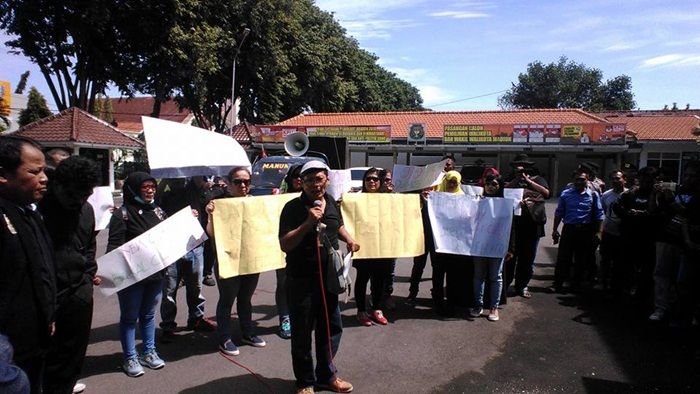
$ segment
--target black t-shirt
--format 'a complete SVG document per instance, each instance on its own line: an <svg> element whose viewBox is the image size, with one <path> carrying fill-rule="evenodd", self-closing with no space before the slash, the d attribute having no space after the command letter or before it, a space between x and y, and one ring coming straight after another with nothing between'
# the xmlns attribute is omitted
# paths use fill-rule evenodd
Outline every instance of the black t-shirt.
<svg viewBox="0 0 700 394"><path fill-rule="evenodd" d="M309 277L318 273L318 268L316 252L316 232L312 230L306 233L300 244L286 254L287 270L287 275L292 277L299 278ZM308 211L313 205L313 201L309 200L303 192L300 197L289 201L284 207L280 216L279 233L279 238L297 228L305 221L308 215ZM321 222L326 225L325 234L333 248L338 248L338 229L344 225L339 207L330 195L326 194L325 198L326 204L324 214ZM322 243L321 248L321 255L324 260L329 253Z"/></svg>

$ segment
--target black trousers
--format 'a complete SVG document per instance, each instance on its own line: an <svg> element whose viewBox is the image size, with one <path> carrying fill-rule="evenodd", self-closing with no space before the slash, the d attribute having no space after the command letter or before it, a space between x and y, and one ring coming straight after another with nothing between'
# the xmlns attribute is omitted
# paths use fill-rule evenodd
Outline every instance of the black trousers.
<svg viewBox="0 0 700 394"><path fill-rule="evenodd" d="M45 368L45 355L37 355L33 357L17 361L16 364L25 372L30 384L31 394L43 394L43 384Z"/></svg>
<svg viewBox="0 0 700 394"><path fill-rule="evenodd" d="M71 294L62 299L56 313L56 328L53 338L53 344L46 357L46 366L44 374L44 391L53 394L70 394L81 373L89 340L93 310L93 302L92 298L81 297ZM92 285L83 285L89 287L89 294L92 294ZM82 289L83 294L87 289Z"/></svg>
<svg viewBox="0 0 700 394"><path fill-rule="evenodd" d="M387 294L386 287L390 280L391 274L393 270L393 259L365 259L354 261L354 266L357 271L354 294L358 312L366 312L366 296L367 284L371 281L370 289L372 304L372 310L381 309L382 302Z"/></svg>
<svg viewBox="0 0 700 394"><path fill-rule="evenodd" d="M579 285L583 279L585 271L589 268L591 264L590 259L595 257L594 250L597 245L594 241L595 229L593 224L584 224L580 225L570 224L565 224L562 230L555 269L555 274L554 287L561 287L565 281L570 279L573 286ZM573 276L571 276L571 271L573 265Z"/></svg>
<svg viewBox="0 0 700 394"><path fill-rule="evenodd" d="M312 386L317 383L327 383L333 380L337 371L332 360L338 350L342 333L342 325L337 295L326 293L325 296L328 314L328 326L326 322L326 314L324 310L323 298L318 277L296 278L287 276L287 290L291 325L292 329L291 349L293 369L296 380L296 387L301 388ZM316 364L315 369L312 355L312 338L315 342Z"/></svg>

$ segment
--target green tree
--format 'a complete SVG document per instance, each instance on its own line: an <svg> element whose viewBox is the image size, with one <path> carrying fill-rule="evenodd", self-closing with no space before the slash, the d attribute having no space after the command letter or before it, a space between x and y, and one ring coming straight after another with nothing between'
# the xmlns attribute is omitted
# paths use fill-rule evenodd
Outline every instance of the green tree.
<svg viewBox="0 0 700 394"><path fill-rule="evenodd" d="M42 94L34 87L31 87L28 96L27 107L21 111L20 111L18 123L20 127L22 127L33 122L44 118L53 114L48 108L46 101Z"/></svg>
<svg viewBox="0 0 700 394"><path fill-rule="evenodd" d="M499 99L499 105L503 108L579 108L592 111L609 110L627 110L633 108L635 104L631 90L631 79L624 75L616 77L603 83L601 70L589 68L582 64L578 64L562 56L556 63L544 64L538 61L529 64L526 73L519 74L517 83Z"/></svg>
<svg viewBox="0 0 700 394"><path fill-rule="evenodd" d="M124 42L120 37L120 30L113 17L129 6L120 1L104 0L93 0L86 2L78 2L70 0L0 0L0 27L8 33L19 37L6 43L14 53L22 53L37 64L48 85L57 107L62 110L73 106L92 111L96 94L103 91L112 78L113 69L121 64L118 47Z"/></svg>

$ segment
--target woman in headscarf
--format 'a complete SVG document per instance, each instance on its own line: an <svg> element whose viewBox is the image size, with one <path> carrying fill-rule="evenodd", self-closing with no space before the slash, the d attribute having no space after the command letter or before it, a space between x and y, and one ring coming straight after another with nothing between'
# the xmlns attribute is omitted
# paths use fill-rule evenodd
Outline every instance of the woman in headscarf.
<svg viewBox="0 0 700 394"><path fill-rule="evenodd" d="M372 326L373 322L385 326L388 322L381 309L387 284L391 276L393 259L363 259L361 260L355 260L353 264L357 271L354 295L358 311L357 318L360 323L365 326ZM367 170L363 177L362 193L380 193L382 186L382 180L379 169L373 167ZM367 313L366 296L367 283L371 281L370 291L372 300L371 313Z"/></svg>
<svg viewBox="0 0 700 394"><path fill-rule="evenodd" d="M142 365L154 369L159 369L165 366L164 361L157 354L155 344L155 319L156 309L160 301L163 287L163 272L162 270L118 292L120 311L119 327L121 344L124 354L123 370L129 377L137 377L145 374ZM134 172L127 177L123 188L124 202L121 208L115 210L110 222L107 252L117 248L154 227L166 218L165 212L154 204L157 184L155 178L144 172ZM139 324L143 345L143 354L138 358L135 340L137 320Z"/></svg>
<svg viewBox="0 0 700 394"><path fill-rule="evenodd" d="M466 256L443 253L436 253L433 265L433 287L432 292L436 313L443 317L452 317L454 313L454 306L471 306L473 273L470 257ZM461 174L454 170L446 173L436 191L464 195L464 191L461 188ZM446 295L442 286L446 280Z"/></svg>

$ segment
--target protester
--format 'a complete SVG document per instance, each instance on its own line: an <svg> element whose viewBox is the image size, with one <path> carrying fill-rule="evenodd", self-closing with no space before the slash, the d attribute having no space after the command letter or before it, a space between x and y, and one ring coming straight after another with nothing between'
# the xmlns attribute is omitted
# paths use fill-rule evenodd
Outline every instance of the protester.
<svg viewBox="0 0 700 394"><path fill-rule="evenodd" d="M621 220L614 211L613 207L619 199L622 193L628 190L626 187L626 178L623 172L619 170L613 170L610 174L610 182L613 187L602 194L601 201L605 216L603 227L603 233L600 246L601 264L600 282L604 290L611 289L615 294L620 294L622 290L622 283L625 276L631 276L632 272L624 272L624 266L623 257L624 253L621 236L620 225Z"/></svg>
<svg viewBox="0 0 700 394"><path fill-rule="evenodd" d="M342 334L342 325L337 295L327 291L331 279L337 280L334 273L328 276L329 248L338 249L338 239L345 241L349 252L358 251L360 247L345 229L339 207L330 195L326 194L329 169L324 163L315 160L306 163L302 169L303 189L301 196L288 202L283 209L280 217L279 234L280 248L286 253L288 297L292 327L291 349L293 368L296 381L297 393L314 393L313 387L344 393L352 391L353 385L339 378L333 360L337 352ZM315 334L316 364L315 370L311 351L313 330ZM325 225L322 238L315 230L321 229L321 224Z"/></svg>
<svg viewBox="0 0 700 394"><path fill-rule="evenodd" d="M372 326L373 322L385 326L388 322L384 316L381 307L385 296L386 286L390 280L394 259L361 259L353 261L353 265L357 271L354 294L357 308L357 320L364 326ZM382 185L379 169L373 167L365 171L363 178L363 182L362 193L379 193ZM367 284L371 279L371 284L370 288L372 307L371 312L367 314L366 296Z"/></svg>
<svg viewBox="0 0 700 394"><path fill-rule="evenodd" d="M474 307L470 310L470 315L475 318L481 316L483 312L485 283L488 278L489 290L488 305L489 311L487 317L488 320L494 322L499 320L499 313L498 309L502 288L502 278L503 262L512 258L515 244L513 227L511 227L511 233L508 251L505 257L501 258L473 256L474 272L473 284L474 296ZM503 180L499 175L492 173L485 176L483 198L503 197Z"/></svg>
<svg viewBox="0 0 700 394"><path fill-rule="evenodd" d="M279 324L278 335L283 339L291 339L291 324L289 316L289 309L287 300L286 279L286 275L285 268L276 269L276 276L277 282L275 294L275 298L279 320ZM301 176L301 171L302 165L296 165L291 167L285 177L283 189L285 193L295 193L302 192L303 182Z"/></svg>
<svg viewBox="0 0 700 394"><path fill-rule="evenodd" d="M118 296L121 314L119 323L120 339L124 355L123 370L129 377L137 377L145 374L142 365L155 370L165 367L165 362L157 355L155 339L155 319L156 309L161 298L163 278L162 270L119 291ZM155 178L144 172L133 172L126 178L123 191L124 204L114 211L109 226L108 252L119 247L165 220L166 213L154 203L157 185ZM141 356L137 355L135 339L137 320L140 327L143 349Z"/></svg>
<svg viewBox="0 0 700 394"><path fill-rule="evenodd" d="M449 318L454 315L454 307L459 303L462 298L471 298L472 275L467 275L466 270L473 274L473 270L468 266L464 256L444 253L435 253L435 259L431 258L433 273L433 285L432 294L435 311L439 316ZM460 186L461 176L459 172L455 171L449 171L444 176L442 181L438 187L438 192L443 192L463 195L464 193ZM444 285L446 281L447 293L445 295ZM464 297L460 296L464 293Z"/></svg>
<svg viewBox="0 0 700 394"><path fill-rule="evenodd" d="M688 206L692 200L695 187L694 180L697 168L693 162L689 162L683 173L683 182L676 191L675 183L658 183L654 185L656 204L662 226L657 236L656 249L656 259L654 271L654 311L648 318L653 321L661 321L667 316L670 309L673 296L677 294L676 283L680 273L681 267L685 266L684 240L682 228L687 221L687 214Z"/></svg>
<svg viewBox="0 0 700 394"><path fill-rule="evenodd" d="M56 329L52 339L53 343L47 356L44 390L50 393L72 393L81 371L89 340L93 309L93 285L99 285L101 280L96 276L97 266L95 261L96 245L95 219L92 206L86 201L100 181L100 174L96 163L84 157L74 156L63 160L55 170L49 180L48 191L45 196L39 203L39 211L44 219L49 234L52 240L56 270L57 292Z"/></svg>
<svg viewBox="0 0 700 394"><path fill-rule="evenodd" d="M263 339L255 335L252 319L252 297L259 281L259 273L224 278L220 276L218 266L215 267L219 293L219 299L216 310L217 330L220 351L225 354L233 356L240 354L238 347L234 344L231 338L231 312L233 304L237 298L237 309L242 336L242 343L257 347L263 347L267 345ZM226 197L247 197L250 189L251 176L249 170L244 167L235 167L228 174L229 182ZM213 218L213 213L215 209L215 199L207 204L206 209L208 220L206 231L213 240L215 236Z"/></svg>
<svg viewBox="0 0 700 394"><path fill-rule="evenodd" d="M40 146L31 139L12 136L0 136L0 213L2 217L0 223L0 333L6 335L14 349L14 361L26 374L30 381L32 393L41 393L42 389L45 358L54 329L54 319L56 307L56 292L55 271L50 238L39 214L35 210L35 204L42 199L47 190L47 178L45 174L45 159Z"/></svg>
<svg viewBox="0 0 700 394"><path fill-rule="evenodd" d="M419 292L419 287L427 261L428 256L430 254L431 262L435 261L435 249L431 226L428 211L428 194L434 190L431 186L420 191L420 195L421 215L423 224L424 236L424 248L425 252L421 255L414 257L410 280L409 294L405 302L411 306L415 306L417 300L417 296Z"/></svg>
<svg viewBox="0 0 700 394"><path fill-rule="evenodd" d="M540 239L545 235L544 227L547 220L545 206L545 200L549 198L550 194L548 182L539 173L534 162L530 161L526 154L518 154L511 164L513 171L512 179L506 183L505 188L520 188L524 189L521 215L514 217L513 225L515 229L515 250L513 258L505 262L504 272L505 278L503 286L504 290L501 302L505 305L507 292L514 278L516 294L527 299L532 297L528 287L534 272L534 264Z"/></svg>
<svg viewBox="0 0 700 394"><path fill-rule="evenodd" d="M446 154L441 160L442 161L446 160L446 162L443 171L445 173L447 173L451 171L454 171L455 167L455 160L454 155L450 154Z"/></svg>
<svg viewBox="0 0 700 394"><path fill-rule="evenodd" d="M217 285L213 275L214 267L216 259L212 238L208 238L203 244L204 269L203 274L204 277L202 283L207 286L211 287ZM227 185L221 176L215 176L211 181L207 181L204 187L204 194L201 206L206 206L211 200L225 196ZM204 228L206 225L207 215L201 215L200 218Z"/></svg>
<svg viewBox="0 0 700 394"><path fill-rule="evenodd" d="M688 326L692 321L699 322L700 318L698 311L700 300L697 289L697 285L700 281L700 268L697 263L700 259L700 161L693 160L687 163L683 173L683 193L690 196L686 204L684 215L686 219L681 225L681 231L684 247L684 255L678 277L678 287L679 312L678 321L680 326ZM700 358L700 352L696 341L695 358Z"/></svg>
<svg viewBox="0 0 700 394"><path fill-rule="evenodd" d="M657 169L653 167L644 167L637 172L638 185L621 194L618 203L613 206L613 210L621 219L621 231L625 254L625 265L634 271L633 281L625 286L634 297L638 303L646 307L652 303L653 293L653 274L656 252L655 244L656 238L656 231L660 225L659 211L656 206L656 193L653 187L657 181L658 173Z"/></svg>
<svg viewBox="0 0 700 394"><path fill-rule="evenodd" d="M168 343L175 338L177 307L177 293L181 280L184 284L188 311L187 329L204 332L211 332L216 329L213 323L204 317L206 299L203 297L202 289L204 262L204 245L198 245L174 263L166 267L160 311L162 321L160 325L162 331L161 342ZM187 207L191 208L193 215L199 219L202 225L207 226L201 219L206 216L203 204L205 181L201 176L196 176L188 180L182 179L162 180L160 186L169 182L172 187L162 192L159 205L169 217Z"/></svg>
<svg viewBox="0 0 700 394"><path fill-rule="evenodd" d="M582 283L586 268L590 266L588 259L592 256L591 252L600 243L604 215L599 195L587 187L588 180L587 173L580 169L574 172L572 180L575 187L564 190L559 199L555 214L552 236L554 243L559 243L555 272L555 279L550 291L561 292L565 281L570 279L571 290L576 291ZM562 221L564 224L561 235L558 230L559 225ZM570 271L573 263L574 276L570 278Z"/></svg>

